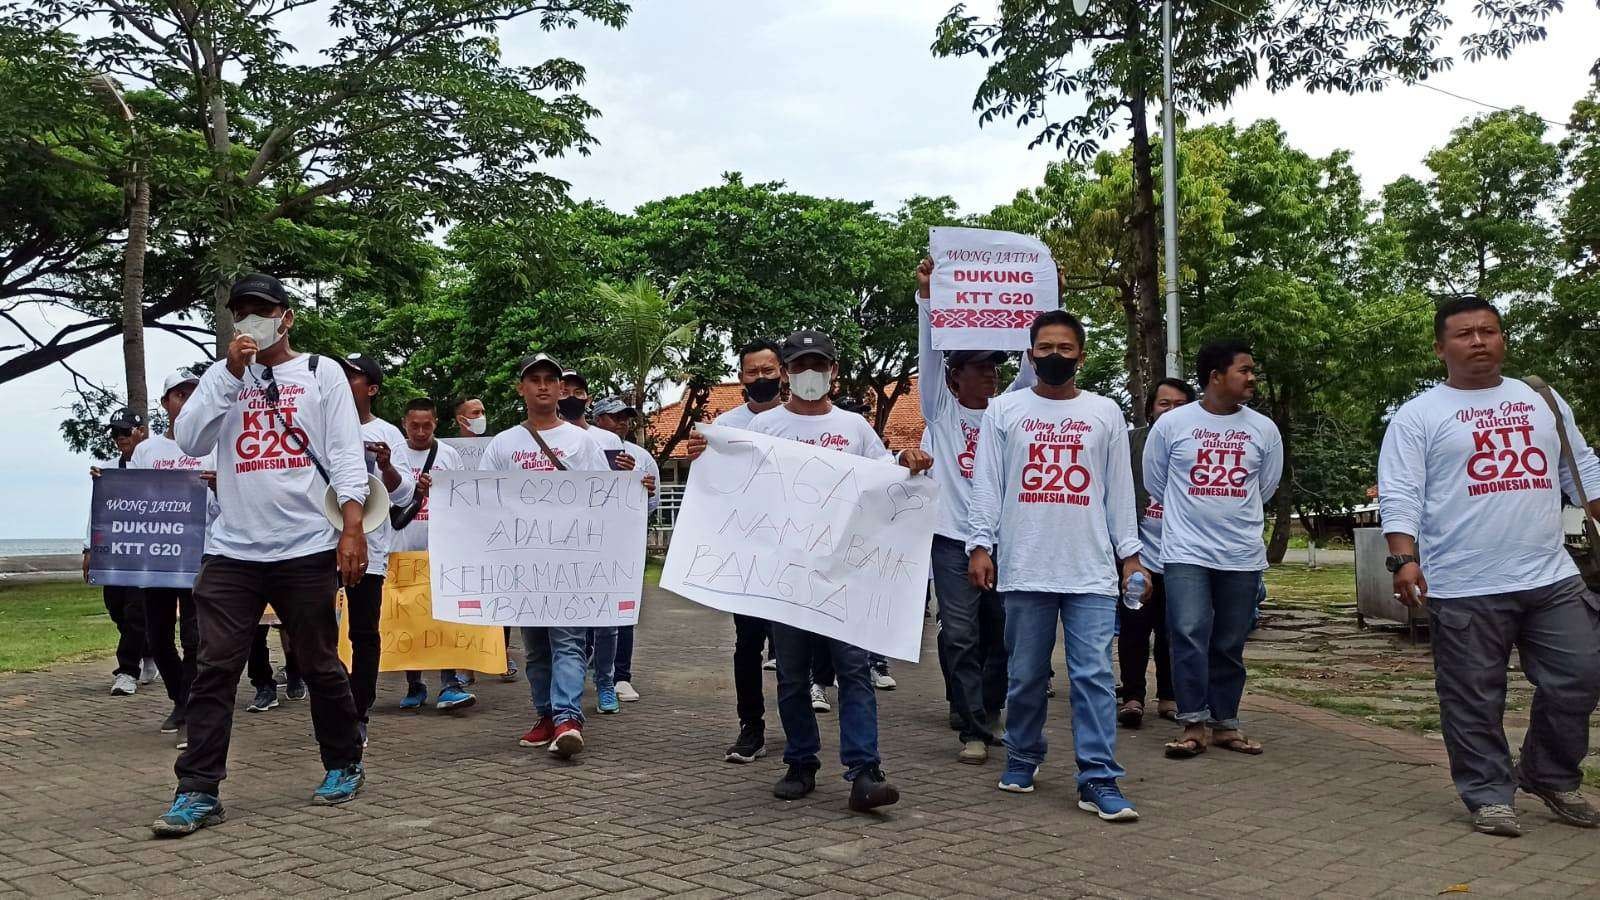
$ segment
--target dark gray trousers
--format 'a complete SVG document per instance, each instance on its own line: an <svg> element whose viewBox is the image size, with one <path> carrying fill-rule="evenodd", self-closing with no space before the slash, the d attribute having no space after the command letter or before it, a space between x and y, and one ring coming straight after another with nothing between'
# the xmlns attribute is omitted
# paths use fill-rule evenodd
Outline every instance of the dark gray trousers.
<svg viewBox="0 0 1600 900"><path fill-rule="evenodd" d="M1589 717L1600 700L1600 597L1588 591L1581 579L1574 577L1541 588L1491 595L1429 600L1430 630L1443 732L1455 788L1470 811L1489 804L1511 804L1518 783L1562 791L1577 790L1582 780L1580 765L1588 750ZM1513 645L1518 649L1523 671L1534 688L1529 727L1515 774L1503 725L1509 656Z"/></svg>

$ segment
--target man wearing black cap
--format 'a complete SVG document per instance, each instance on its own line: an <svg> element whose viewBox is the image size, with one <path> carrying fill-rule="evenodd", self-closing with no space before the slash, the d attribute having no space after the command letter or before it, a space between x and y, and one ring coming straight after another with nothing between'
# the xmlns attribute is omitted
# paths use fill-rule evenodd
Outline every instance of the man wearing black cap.
<svg viewBox="0 0 1600 900"><path fill-rule="evenodd" d="M362 724L362 738L366 740L370 709L375 699L381 652L379 625L388 557L395 536L387 515L379 527L367 534L368 568L359 581L346 590L349 613L349 634L352 651L350 678L351 689ZM381 367L368 356L352 352L341 359L359 420L367 468L378 475L389 492L391 504L404 507L413 499L415 480L407 466L394 466L392 456L396 449L405 447L405 437L396 426L375 416L371 406L381 389L383 378Z"/></svg>
<svg viewBox="0 0 1600 900"><path fill-rule="evenodd" d="M218 516L206 533L206 552L194 589L202 649L188 704L188 746L174 766L180 782L171 807L152 826L157 835L182 836L225 818L217 793L226 772L234 695L263 611L269 600L281 620L310 693L311 717L326 775L312 799L324 805L352 800L365 780L357 710L340 656L334 602L339 581L353 586L368 567L362 514L368 488L360 426L348 384L336 362L293 351L287 337L295 319L282 284L267 275L249 275L235 283L228 302L236 327L225 357L209 366L173 425L175 438L185 454L200 457L216 451ZM343 524L333 528L324 511L324 494L332 488Z"/></svg>
<svg viewBox="0 0 1600 900"><path fill-rule="evenodd" d="M517 366L518 390L528 412L525 421L495 436L480 458L479 469L487 471L607 471L611 466L590 432L560 418L557 405L563 394L562 367L547 355L538 353L524 357ZM586 667L584 647L588 629L581 627L524 627L522 631L530 693L537 717L532 727L521 737L520 744L527 747L546 747L553 756L568 758L584 750L582 702Z"/></svg>
<svg viewBox="0 0 1600 900"><path fill-rule="evenodd" d="M747 430L870 458L897 462L914 473L928 470L934 460L919 448L892 454L862 416L836 408L829 398L838 372L837 351L830 336L811 329L790 334L781 347L781 358L791 391L788 402L753 418ZM868 652L843 641L826 637L839 686L840 716L840 756L852 785L849 807L856 811L866 811L898 802L898 790L888 783L880 765L876 703ZM783 758L789 770L774 788L774 796L788 800L798 799L815 790L815 775L819 768L820 735L811 701L812 633L774 621L774 643L778 654L779 710L787 740ZM706 442L697 432L688 441L687 450L691 460L700 457Z"/></svg>
<svg viewBox="0 0 1600 900"><path fill-rule="evenodd" d="M110 618L118 626L119 638L116 655L117 662L111 693L115 696L127 696L136 693L147 652L146 631L142 592L140 588L108 585L102 587L103 601ZM91 477L98 478L103 468L132 468L132 457L137 447L148 434L144 417L124 407L115 411L107 423L118 452L118 458L90 467ZM83 548L83 578L88 582L90 551L88 526Z"/></svg>
<svg viewBox="0 0 1600 900"><path fill-rule="evenodd" d="M150 653L157 665L173 708L159 730L167 734L180 732L185 722L188 694L197 666L198 626L191 590L172 588L144 588L146 638ZM138 444L130 460L129 468L187 471L204 480L214 480L215 467L209 456L200 458L186 454L173 438L172 424L199 381L198 376L180 369L167 376L160 401L169 423L166 433L153 435ZM209 494L208 522L217 512L213 496ZM178 627L181 656L173 641L174 625Z"/></svg>
<svg viewBox="0 0 1600 900"><path fill-rule="evenodd" d="M608 397L595 404L593 410L597 429L614 434L621 442L623 451L644 474L643 482L648 494L648 513L654 513L659 504L657 486L659 479L659 466L648 450L629 439L639 412L631 405L617 397ZM612 669L613 684L616 697L620 702L636 702L641 698L632 683L632 661L636 626L619 626L616 630L616 646ZM597 667L601 660L596 654Z"/></svg>
<svg viewBox="0 0 1600 900"><path fill-rule="evenodd" d="M972 492L973 466L984 414L998 386L998 365L1007 357L1003 351L961 350L942 353L934 348L929 308L933 260L925 258L918 267L919 399L926 426L923 443L939 461L932 473L940 485L939 513L931 552L931 570L938 602L938 649L954 724L959 722L960 762L976 765L986 762L989 746L998 743L1000 714L1007 692L1007 655L1004 636L1004 601L996 591L974 588L967 576L968 511ZM1035 380L1033 367L1024 364L1008 392L1031 387Z"/></svg>

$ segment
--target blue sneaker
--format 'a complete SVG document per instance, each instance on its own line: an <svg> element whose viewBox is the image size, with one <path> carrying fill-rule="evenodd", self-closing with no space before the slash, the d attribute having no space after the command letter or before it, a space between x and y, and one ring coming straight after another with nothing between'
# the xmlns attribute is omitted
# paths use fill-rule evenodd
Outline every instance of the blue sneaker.
<svg viewBox="0 0 1600 900"><path fill-rule="evenodd" d="M619 712L620 707L615 687L597 687L598 701L597 706L600 713L613 714Z"/></svg>
<svg viewBox="0 0 1600 900"><path fill-rule="evenodd" d="M420 682L409 685L407 694L402 700L399 705L402 710L414 710L419 709L426 703L428 694L426 686Z"/></svg>
<svg viewBox="0 0 1600 900"><path fill-rule="evenodd" d="M1030 764L1008 761L1007 767L998 785L999 790L1015 793L1030 793L1034 791L1034 779L1038 767Z"/></svg>
<svg viewBox="0 0 1600 900"><path fill-rule="evenodd" d="M314 802L326 805L341 804L354 798L364 783L364 766L360 763L356 763L341 769L327 771L324 780L314 793Z"/></svg>
<svg viewBox="0 0 1600 900"><path fill-rule="evenodd" d="M207 826L225 821L225 811L216 795L197 792L182 792L176 794L169 810L154 822L151 827L156 836L171 837L187 835Z"/></svg>
<svg viewBox="0 0 1600 900"><path fill-rule="evenodd" d="M459 685L452 684L442 689L435 704L437 710L445 710L466 708L475 704L476 696L462 689Z"/></svg>
<svg viewBox="0 0 1600 900"><path fill-rule="evenodd" d="M1103 821L1136 821L1140 817L1134 806L1122 793L1115 780L1106 779L1087 782L1080 787L1080 799L1078 805L1081 810L1096 813Z"/></svg>

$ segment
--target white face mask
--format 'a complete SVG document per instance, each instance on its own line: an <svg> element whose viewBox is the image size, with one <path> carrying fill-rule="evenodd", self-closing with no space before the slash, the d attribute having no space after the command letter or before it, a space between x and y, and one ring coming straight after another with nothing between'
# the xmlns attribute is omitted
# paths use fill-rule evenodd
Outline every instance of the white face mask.
<svg viewBox="0 0 1600 900"><path fill-rule="evenodd" d="M255 340L258 352L266 350L281 339L282 334L279 330L282 323L282 318L250 314L235 320L234 327L236 331L249 336Z"/></svg>
<svg viewBox="0 0 1600 900"><path fill-rule="evenodd" d="M790 391L802 399L808 401L820 400L830 392L832 381L832 373L828 371L805 371L791 373L789 379Z"/></svg>
<svg viewBox="0 0 1600 900"><path fill-rule="evenodd" d="M471 434L480 436L484 434L486 430L487 424L486 416L479 416L465 419L465 427Z"/></svg>

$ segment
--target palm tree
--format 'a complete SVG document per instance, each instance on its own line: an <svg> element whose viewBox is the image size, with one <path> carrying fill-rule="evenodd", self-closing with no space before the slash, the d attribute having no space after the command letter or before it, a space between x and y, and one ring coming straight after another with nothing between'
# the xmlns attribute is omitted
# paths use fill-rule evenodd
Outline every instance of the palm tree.
<svg viewBox="0 0 1600 900"><path fill-rule="evenodd" d="M680 307L678 298L684 282L676 283L664 296L646 277L640 276L630 284L622 285L600 282L595 285L592 296L601 317L596 326L596 352L586 361L593 369L610 371L641 415L636 423L635 441L642 443L646 402L655 400L666 382L681 380L683 361L695 337L696 323L691 312Z"/></svg>

